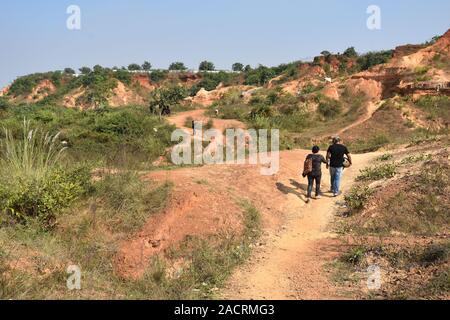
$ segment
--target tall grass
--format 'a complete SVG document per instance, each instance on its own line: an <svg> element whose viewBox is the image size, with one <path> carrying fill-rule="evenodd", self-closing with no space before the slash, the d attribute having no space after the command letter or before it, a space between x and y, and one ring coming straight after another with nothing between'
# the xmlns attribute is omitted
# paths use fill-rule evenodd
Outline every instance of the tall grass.
<svg viewBox="0 0 450 320"><path fill-rule="evenodd" d="M7 128L3 128L5 136L1 146L2 152L2 156L1 161L3 173L13 176L30 177L41 178L47 174L57 164L66 148L59 144L59 139L60 133L53 135L49 133L43 133L38 129L32 129L29 120L23 119L22 137L19 139L15 139L11 131Z"/></svg>
<svg viewBox="0 0 450 320"><path fill-rule="evenodd" d="M30 218L38 218L43 222L45 227L52 226L55 221L55 217L72 204L77 198L86 193L90 185L90 175L89 168L83 168L79 167L71 168L62 167L59 162L62 155L66 148L59 143L59 133L54 135L42 132L38 129L32 129L29 121L23 120L22 136L16 140L11 130L4 129L5 137L1 143L0 176L0 210L4 213L1 217L0 224L4 219L25 222Z"/></svg>

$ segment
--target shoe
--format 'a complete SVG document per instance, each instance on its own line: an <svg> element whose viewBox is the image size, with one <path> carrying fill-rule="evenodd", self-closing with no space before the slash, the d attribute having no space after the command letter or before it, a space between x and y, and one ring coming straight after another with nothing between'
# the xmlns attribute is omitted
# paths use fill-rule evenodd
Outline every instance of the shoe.
<svg viewBox="0 0 450 320"><path fill-rule="evenodd" d="M316 200L320 200L322 197L319 195L315 197Z"/></svg>
<svg viewBox="0 0 450 320"><path fill-rule="evenodd" d="M310 198L307 198L306 202L307 204L310 203Z"/></svg>
<svg viewBox="0 0 450 320"><path fill-rule="evenodd" d="M334 193L333 196L336 197L340 196L341 194L341 192L337 193Z"/></svg>

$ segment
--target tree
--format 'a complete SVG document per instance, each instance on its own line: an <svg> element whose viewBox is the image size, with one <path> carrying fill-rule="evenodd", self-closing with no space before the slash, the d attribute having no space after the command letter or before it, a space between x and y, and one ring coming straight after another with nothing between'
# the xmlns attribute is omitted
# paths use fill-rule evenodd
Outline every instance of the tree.
<svg viewBox="0 0 450 320"><path fill-rule="evenodd" d="M357 61L360 68L360 70L367 70L372 67L376 65L382 64L387 62L392 58L393 54L393 50L386 50L388 51L370 52L360 56L359 57Z"/></svg>
<svg viewBox="0 0 450 320"><path fill-rule="evenodd" d="M171 87L165 88L159 88L153 91L152 92L150 98L150 103L149 107L150 111L154 114L158 114L161 116L170 114L171 112L170 108L181 100L185 98L187 94L186 89L180 86L176 85Z"/></svg>
<svg viewBox="0 0 450 320"><path fill-rule="evenodd" d="M65 68L64 71L65 74L70 74L72 75L76 73L74 69L70 68Z"/></svg>
<svg viewBox="0 0 450 320"><path fill-rule="evenodd" d="M234 63L232 66L232 70L236 72L242 72L244 69L244 65L242 63L236 62L238 63Z"/></svg>
<svg viewBox="0 0 450 320"><path fill-rule="evenodd" d="M247 73L251 71L252 69L253 68L249 65L246 65L244 68L244 72L248 72Z"/></svg>
<svg viewBox="0 0 450 320"><path fill-rule="evenodd" d="M261 86L265 84L271 79L275 77L276 75L275 71L271 68L261 65L259 65L258 68L250 70L247 74L245 82L248 85L256 85Z"/></svg>
<svg viewBox="0 0 450 320"><path fill-rule="evenodd" d="M142 69L146 71L150 71L152 67L152 64L150 62L146 61L142 64Z"/></svg>
<svg viewBox="0 0 450 320"><path fill-rule="evenodd" d="M91 71L92 70L88 67L82 67L78 70L84 75L89 74Z"/></svg>
<svg viewBox="0 0 450 320"><path fill-rule="evenodd" d="M150 75L151 82L152 81L156 83L157 83L165 79L167 75L168 72L165 70L154 70Z"/></svg>
<svg viewBox="0 0 450 320"><path fill-rule="evenodd" d="M99 65L96 65L93 67L93 71L97 73L99 73L105 70L104 69L103 67Z"/></svg>
<svg viewBox="0 0 450 320"><path fill-rule="evenodd" d="M321 52L321 55L326 56L330 56L331 54L332 53L326 50L325 50Z"/></svg>
<svg viewBox="0 0 450 320"><path fill-rule="evenodd" d="M128 67L128 70L131 71L137 71L141 70L141 66L135 63L132 63L134 64L130 64Z"/></svg>
<svg viewBox="0 0 450 320"><path fill-rule="evenodd" d="M213 63L209 61L202 61L199 66L199 70L202 71L211 71L215 70L215 67Z"/></svg>
<svg viewBox="0 0 450 320"><path fill-rule="evenodd" d="M169 66L169 70L174 71L182 71L187 70L187 67L185 66L183 62L174 62Z"/></svg>
<svg viewBox="0 0 450 320"><path fill-rule="evenodd" d="M354 47L349 47L351 48L346 49L344 53L342 54L345 56L349 58L354 58L358 57L358 53L356 51Z"/></svg>

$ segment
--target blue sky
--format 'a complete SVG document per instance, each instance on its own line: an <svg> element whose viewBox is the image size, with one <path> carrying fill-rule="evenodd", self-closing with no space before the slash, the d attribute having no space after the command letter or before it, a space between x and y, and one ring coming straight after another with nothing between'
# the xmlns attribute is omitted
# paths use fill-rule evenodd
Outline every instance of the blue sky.
<svg viewBox="0 0 450 320"><path fill-rule="evenodd" d="M150 61L154 67L166 68L172 61L183 61L189 68L196 68L199 62L206 59L214 62L217 68L228 69L236 61L253 65L262 64L275 65L317 55L323 50L341 52L350 46L355 46L359 52L392 48L404 43L420 43L446 31L450 26L450 1L446 0L324 0L320 1L280 0L145 0L44 0L36 1L14 0L1 0L0 13L1 46L0 51L0 86L4 86L18 76L30 73L61 69L67 67L78 68L85 65L122 66L134 62ZM81 9L82 30L70 32L66 27L66 8L72 4L78 5ZM382 30L371 31L366 28L367 7L372 4L380 6L382 17Z"/></svg>

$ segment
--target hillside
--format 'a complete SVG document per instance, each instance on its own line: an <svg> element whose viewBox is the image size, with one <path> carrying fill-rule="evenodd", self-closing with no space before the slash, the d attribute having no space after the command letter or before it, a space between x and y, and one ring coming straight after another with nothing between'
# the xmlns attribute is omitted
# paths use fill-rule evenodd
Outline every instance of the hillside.
<svg viewBox="0 0 450 320"><path fill-rule="evenodd" d="M323 52L311 62L294 62L274 67L244 67L235 72L216 71L130 70L97 66L77 74L70 70L34 74L18 78L0 93L0 151L0 299L194 299L223 297L231 299L260 299L403 298L448 299L450 290L449 212L450 34L450 30L441 37L422 45L403 45L393 50L358 54L353 47L342 53ZM170 158L174 143L170 137L177 127L191 135L193 119L219 131L219 139L194 138L205 149L220 146L227 128L280 129L280 170L271 176L260 175L268 163L246 164L175 165ZM355 164L344 172L342 196L335 197L327 191L330 187L328 170L323 170L323 198L306 202L306 182L299 174L304 158L316 143L324 153L334 135L339 135L353 154ZM68 291L64 280L68 265L82 266L83 290ZM375 264L384 270L382 289L367 290L367 269Z"/></svg>

